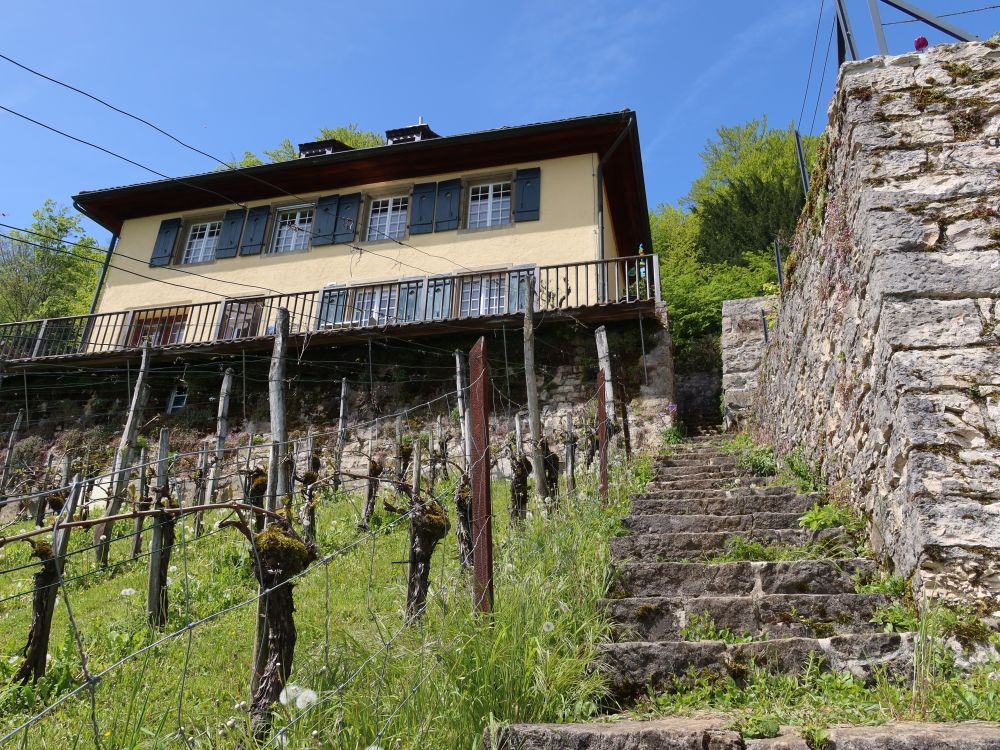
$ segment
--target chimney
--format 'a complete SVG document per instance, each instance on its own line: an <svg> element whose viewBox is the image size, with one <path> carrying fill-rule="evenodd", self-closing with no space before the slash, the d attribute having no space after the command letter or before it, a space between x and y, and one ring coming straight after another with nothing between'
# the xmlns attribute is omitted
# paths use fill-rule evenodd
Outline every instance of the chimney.
<svg viewBox="0 0 1000 750"><path fill-rule="evenodd" d="M431 129L419 116L417 124L395 129L386 130L386 139L390 145L426 140L441 137Z"/></svg>
<svg viewBox="0 0 1000 750"><path fill-rule="evenodd" d="M353 150L352 147L336 139L328 139L314 142L302 143L298 145L300 158L306 158Z"/></svg>

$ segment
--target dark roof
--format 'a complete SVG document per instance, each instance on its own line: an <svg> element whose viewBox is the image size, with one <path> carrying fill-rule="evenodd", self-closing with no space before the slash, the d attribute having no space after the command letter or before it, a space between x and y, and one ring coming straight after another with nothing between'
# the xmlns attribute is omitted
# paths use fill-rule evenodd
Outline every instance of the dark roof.
<svg viewBox="0 0 1000 750"><path fill-rule="evenodd" d="M645 190L635 113L629 110L613 113L588 116L345 151L253 167L220 171L81 193L73 197L75 205L89 217L114 233L119 233L125 220L159 214L180 213L205 208L374 183L418 178L435 174L590 153L603 157L631 120L631 130L605 164L605 183L616 240L623 253L633 253L641 241L651 247Z"/></svg>

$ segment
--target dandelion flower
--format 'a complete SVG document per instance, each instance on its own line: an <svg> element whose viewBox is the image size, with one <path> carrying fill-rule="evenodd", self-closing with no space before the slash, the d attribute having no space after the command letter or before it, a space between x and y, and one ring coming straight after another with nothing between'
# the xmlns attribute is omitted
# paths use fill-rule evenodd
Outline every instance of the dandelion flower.
<svg viewBox="0 0 1000 750"><path fill-rule="evenodd" d="M175 565L171 565L168 569L168 573L173 573L177 571L177 566Z"/></svg>
<svg viewBox="0 0 1000 750"><path fill-rule="evenodd" d="M125 588L121 590L120 595L126 597L134 596L138 592L133 588Z"/></svg>
<svg viewBox="0 0 1000 750"><path fill-rule="evenodd" d="M542 628L543 632L548 633L553 632L555 628L554 624L550 621L543 622Z"/></svg>

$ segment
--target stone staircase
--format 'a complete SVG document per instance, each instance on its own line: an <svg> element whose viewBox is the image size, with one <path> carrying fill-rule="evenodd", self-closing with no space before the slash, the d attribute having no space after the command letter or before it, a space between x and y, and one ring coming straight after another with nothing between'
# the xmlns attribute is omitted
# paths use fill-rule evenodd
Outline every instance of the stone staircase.
<svg viewBox="0 0 1000 750"><path fill-rule="evenodd" d="M609 677L612 698L625 706L653 690L659 692L675 690L675 679L689 670L739 678L751 663L787 673L798 673L819 655L826 666L870 681L876 666L903 677L912 669L912 635L879 632L871 622L876 609L888 601L882 595L855 593L855 576L870 577L876 572L872 561L848 556L844 529L802 530L798 518L816 502L816 496L799 494L791 487L767 486L742 476L732 457L720 451L717 437L707 436L688 441L657 461L655 476L644 495L636 498L624 525L629 533L611 542L619 573L616 587L605 603L615 624L615 640L601 649L601 662ZM769 740L745 740L721 719L699 720L673 718L650 721L627 721L574 725L515 725L500 732L497 745L505 750L652 750L656 748L807 748L797 735ZM830 730L831 748L948 748L1000 750L1000 726L968 722L948 727L948 734L938 735L932 725L914 724ZM830 557L776 562L711 562L737 534L748 540L799 545L830 551ZM727 631L732 637L716 640L696 640L707 623L712 634Z"/></svg>

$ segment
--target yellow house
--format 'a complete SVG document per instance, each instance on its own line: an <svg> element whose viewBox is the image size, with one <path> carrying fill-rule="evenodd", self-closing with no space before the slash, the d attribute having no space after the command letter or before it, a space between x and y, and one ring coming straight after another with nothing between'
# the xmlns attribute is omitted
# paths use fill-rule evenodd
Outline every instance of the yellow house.
<svg viewBox="0 0 1000 750"><path fill-rule="evenodd" d="M561 314L615 317L653 306L658 298L655 258L644 254L651 244L635 112L622 112L442 137L424 123L387 131L387 145L355 150L335 140L300 145L301 157L292 161L81 193L73 198L78 209L113 233L92 315L0 326L0 356L29 361L60 357L89 358L133 351L147 342L161 349L265 345L279 308L289 309L292 335L343 337L378 328L403 328L416 333L440 332L442 324L485 327L523 312L530 278L535 282L535 308Z"/></svg>

